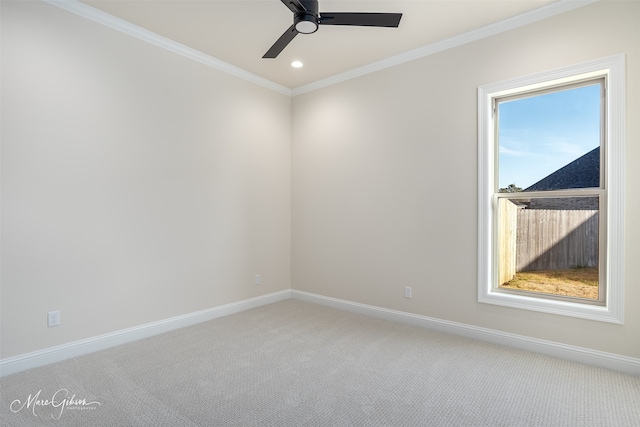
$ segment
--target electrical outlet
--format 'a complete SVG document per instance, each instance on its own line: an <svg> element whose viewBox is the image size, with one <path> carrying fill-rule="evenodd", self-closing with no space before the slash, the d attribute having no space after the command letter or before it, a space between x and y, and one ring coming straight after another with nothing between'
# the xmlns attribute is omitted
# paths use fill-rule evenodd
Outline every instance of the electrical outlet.
<svg viewBox="0 0 640 427"><path fill-rule="evenodd" d="M407 286L404 290L404 294L405 298L407 298L411 299L412 297L412 288Z"/></svg>
<svg viewBox="0 0 640 427"><path fill-rule="evenodd" d="M60 311L52 311L47 313L48 315L48 327L57 326L60 324Z"/></svg>
<svg viewBox="0 0 640 427"><path fill-rule="evenodd" d="M261 281L261 276L258 274L256 274L255 277L255 285L260 285Z"/></svg>

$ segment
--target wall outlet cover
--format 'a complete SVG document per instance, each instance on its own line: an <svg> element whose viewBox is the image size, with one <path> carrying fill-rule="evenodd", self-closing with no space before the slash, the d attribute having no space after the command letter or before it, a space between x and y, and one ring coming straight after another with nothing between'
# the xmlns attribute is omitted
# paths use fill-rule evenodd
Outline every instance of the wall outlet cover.
<svg viewBox="0 0 640 427"><path fill-rule="evenodd" d="M57 326L60 324L60 311L51 311L47 313L48 317L48 327Z"/></svg>

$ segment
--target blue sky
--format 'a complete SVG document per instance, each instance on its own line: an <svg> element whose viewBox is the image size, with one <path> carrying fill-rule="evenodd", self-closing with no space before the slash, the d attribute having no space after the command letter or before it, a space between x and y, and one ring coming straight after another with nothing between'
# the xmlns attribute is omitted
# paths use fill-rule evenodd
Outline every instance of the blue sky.
<svg viewBox="0 0 640 427"><path fill-rule="evenodd" d="M590 85L562 91L499 103L499 188L514 184L524 189L600 145L600 85Z"/></svg>

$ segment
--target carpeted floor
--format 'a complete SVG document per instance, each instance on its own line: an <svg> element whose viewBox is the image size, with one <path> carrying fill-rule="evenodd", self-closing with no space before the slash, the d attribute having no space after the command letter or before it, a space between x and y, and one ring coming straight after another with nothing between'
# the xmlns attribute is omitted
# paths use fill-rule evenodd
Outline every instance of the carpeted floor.
<svg viewBox="0 0 640 427"><path fill-rule="evenodd" d="M640 426L640 378L602 369L406 325L367 317L295 300L288 300L63 362L0 378L0 425L5 426L457 426Z"/></svg>

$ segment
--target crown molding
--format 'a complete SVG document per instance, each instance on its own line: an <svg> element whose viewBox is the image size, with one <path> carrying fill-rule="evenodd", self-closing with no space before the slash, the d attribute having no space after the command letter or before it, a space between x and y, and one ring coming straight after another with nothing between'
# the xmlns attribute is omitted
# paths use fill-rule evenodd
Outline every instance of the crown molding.
<svg viewBox="0 0 640 427"><path fill-rule="evenodd" d="M601 0L561 0L551 4L484 27L400 54L339 74L302 86L292 89L292 96L296 96L381 70L421 58L479 40L542 20L594 3Z"/></svg>
<svg viewBox="0 0 640 427"><path fill-rule="evenodd" d="M77 0L43 0L44 2L80 16L156 46L180 55L226 73L253 83L287 96L293 95L291 89L254 74L194 49L162 36L90 6Z"/></svg>
<svg viewBox="0 0 640 427"><path fill-rule="evenodd" d="M594 3L602 0L562 0L540 8L466 33L409 51L305 85L291 89L208 55L92 7L77 0L42 0L47 3L106 26L131 36L216 69L290 97L303 94L371 73L398 65L479 40L542 20Z"/></svg>

